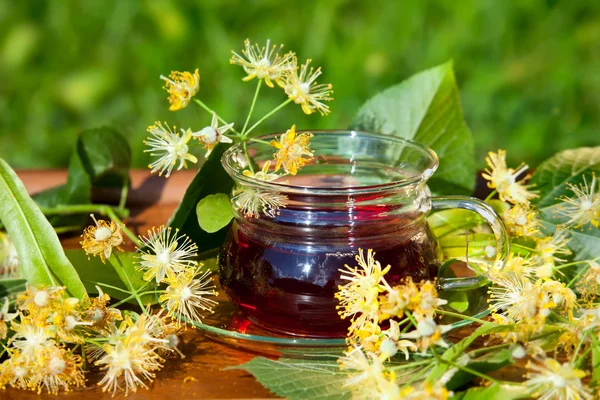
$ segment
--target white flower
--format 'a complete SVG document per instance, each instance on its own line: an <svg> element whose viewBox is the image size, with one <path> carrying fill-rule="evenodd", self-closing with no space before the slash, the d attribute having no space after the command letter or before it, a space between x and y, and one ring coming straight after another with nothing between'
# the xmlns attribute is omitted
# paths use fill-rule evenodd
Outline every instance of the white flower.
<svg viewBox="0 0 600 400"><path fill-rule="evenodd" d="M528 177L527 176L517 182L517 178L528 169L527 165L523 163L516 169L508 168L506 162L506 152L500 149L497 153L489 152L486 161L490 169L486 168L482 176L488 181L488 187L496 189L502 201L507 201L514 204L527 204L529 200L538 196L536 193L528 190L532 186L523 184Z"/></svg>
<svg viewBox="0 0 600 400"><path fill-rule="evenodd" d="M292 69L284 75L284 79L283 88L290 99L301 106L305 114L310 114L317 111L322 115L327 115L330 111L329 106L324 103L324 101L330 101L334 99L330 96L333 92L331 84L317 84L316 80L321 74L321 68L308 67L312 60L308 60L298 68L296 57L293 57L291 63Z"/></svg>
<svg viewBox="0 0 600 400"><path fill-rule="evenodd" d="M199 131L193 133L189 128L186 134L190 134L193 137L200 140L204 145L204 146L207 151L205 157L208 157L218 143L232 143L232 140L224 135L227 132L233 127L234 123L227 124L219 127L219 123L218 118L215 112L213 112L212 120L210 126L205 127Z"/></svg>
<svg viewBox="0 0 600 400"><path fill-rule="evenodd" d="M265 83L270 87L274 87L272 80L281 85L282 75L291 69L289 62L293 55L291 52L286 54L282 57L277 53L283 48L283 44L278 48L275 44L271 47L269 39L266 44L262 49L258 44L251 45L250 40L246 39L244 43L245 47L242 51L243 57L234 51L230 63L242 66L248 75L242 81L248 81L255 78L264 79Z"/></svg>
<svg viewBox="0 0 600 400"><path fill-rule="evenodd" d="M401 338L410 339L419 339L418 346L423 352L434 344L443 347L448 347L448 345L441 336L452 329L452 325L438 325L432 318L425 318L418 321L416 329L414 331L401 335Z"/></svg>
<svg viewBox="0 0 600 400"><path fill-rule="evenodd" d="M563 262L566 260L558 256L567 256L572 254L567 245L569 241L568 235L568 231L564 230L556 230L552 236L542 238L536 240L536 245L535 249L538 254L539 262L549 262L553 264L556 262Z"/></svg>
<svg viewBox="0 0 600 400"><path fill-rule="evenodd" d="M528 380L524 382L524 385L531 390L531 394L540 400L565 400L592 399L593 397L589 390L580 380L587 375L584 371L576 369L568 362L561 364L553 359L547 358L533 363L528 363L527 367L531 372L527 373Z"/></svg>
<svg viewBox="0 0 600 400"><path fill-rule="evenodd" d="M585 174L583 177L584 183L579 185L567 184L568 189L575 193L575 198L566 197L566 196L561 197L562 202L557 207L555 211L556 215L568 218L568 221L563 224L567 228L578 228L582 227L588 223L597 228L600 226L600 193L596 191L598 179L596 176L592 176L592 180L590 185L588 185Z"/></svg>
<svg viewBox="0 0 600 400"><path fill-rule="evenodd" d="M189 153L188 143L192 136L191 130L186 131L182 130L181 136L175 132L175 126L172 130L168 125L164 126L159 121L146 130L152 135L143 143L150 147L143 152L149 152L151 156L156 156L160 157L149 165L153 173L158 172L159 176L166 172L165 177L169 177L177 162L179 162L178 171L187 166L187 161L194 163L198 161L196 157Z"/></svg>
<svg viewBox="0 0 600 400"><path fill-rule="evenodd" d="M192 259L197 256L197 246L185 235L178 235L178 229L173 233L171 227L166 227L162 226L157 230L154 228L148 231L148 237L140 237L144 247L148 247L150 251L144 251L141 256L138 268L146 271L143 278L147 281L155 279L157 283L161 282L167 277L172 277L188 268L196 265L196 261Z"/></svg>
<svg viewBox="0 0 600 400"><path fill-rule="evenodd" d="M353 393L357 399L374 400L391 400L400 398L400 391L394 379L394 375L386 373L381 359L374 353L368 351L366 355L360 347L347 352L345 356L339 360L342 370L353 371L344 385L351 388Z"/></svg>
<svg viewBox="0 0 600 400"><path fill-rule="evenodd" d="M250 187L238 187L233 191L232 202L236 210L238 210L246 216L250 218L258 218L261 212L267 216L273 218L279 213L279 209L286 206L288 198L280 193L252 188Z"/></svg>
<svg viewBox="0 0 600 400"><path fill-rule="evenodd" d="M209 271L201 272L190 268L183 272L167 280L169 285L159 299L160 302L164 302L168 311L168 316L180 316L195 322L202 322L201 312L206 311L211 312L217 302L207 297L214 296L217 294Z"/></svg>

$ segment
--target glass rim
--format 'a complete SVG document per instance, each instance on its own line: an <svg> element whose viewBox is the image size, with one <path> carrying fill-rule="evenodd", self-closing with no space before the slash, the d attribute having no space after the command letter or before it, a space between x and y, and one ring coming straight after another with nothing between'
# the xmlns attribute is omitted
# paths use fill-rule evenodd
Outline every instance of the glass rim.
<svg viewBox="0 0 600 400"><path fill-rule="evenodd" d="M439 160L435 151L419 142L386 134L356 130L298 130L297 134L310 132L315 136L333 136L366 137L405 145L417 150L428 160L427 166L423 168L419 173L412 176L375 185L363 185L347 187L332 187L328 188L293 185L285 182L264 181L243 175L243 169L236 163L234 156L243 150L243 143L237 143L225 151L222 156L221 162L226 172L236 181L244 185L264 190L293 193L306 193L324 195L356 194L377 192L412 185L429 179L437 169L439 165ZM279 138L284 132L261 135L255 139L266 141ZM248 142L247 146L251 147L254 143Z"/></svg>

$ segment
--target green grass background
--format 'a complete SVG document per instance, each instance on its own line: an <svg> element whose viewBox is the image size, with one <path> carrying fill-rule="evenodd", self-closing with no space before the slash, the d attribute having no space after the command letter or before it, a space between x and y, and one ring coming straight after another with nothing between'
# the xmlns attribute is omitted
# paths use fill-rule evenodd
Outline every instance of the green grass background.
<svg viewBox="0 0 600 400"><path fill-rule="evenodd" d="M109 123L124 133L133 145L135 166L145 166L149 160L142 150L146 127L158 119L184 128L202 129L211 119L194 104L182 111L170 113L159 75L175 70L201 69L200 97L227 119L242 124L254 91L254 83L242 83L242 69L229 65L230 51L240 50L245 37L262 43L267 37L324 67L323 83L332 82L336 93L330 117L304 116L298 107L289 107L263 126L263 133L283 130L296 123L299 129L346 127L365 99L420 70L454 59L466 119L473 132L481 163L487 151L505 147L513 164L523 160L534 165L562 148L600 144L600 2L585 0L558 1L524 0L517 1L467 0L403 1L381 0L357 1L277 1L273 0L195 1L72 0L0 1L0 155L15 167L66 167L78 131ZM285 99L280 89L264 90L257 113L265 112Z"/></svg>

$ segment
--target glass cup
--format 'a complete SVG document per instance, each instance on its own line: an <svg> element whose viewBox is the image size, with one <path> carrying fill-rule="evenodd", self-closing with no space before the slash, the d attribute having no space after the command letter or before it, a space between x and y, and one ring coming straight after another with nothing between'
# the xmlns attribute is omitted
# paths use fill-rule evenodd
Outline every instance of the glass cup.
<svg viewBox="0 0 600 400"><path fill-rule="evenodd" d="M340 319L336 307L338 303L334 295L341 283L340 271L345 265L356 266L355 256L359 249L373 249L382 266L392 265L385 279L392 285L407 277L415 281L436 279L440 265L440 249L426 219L431 209L461 208L471 210L481 215L489 224L497 239L497 262L502 263L508 251L508 238L504 225L492 208L478 199L461 196L432 197L426 182L438 168L438 158L434 151L419 143L395 137L365 132L349 131L315 131L310 147L315 156L294 176L288 175L272 181L262 181L242 174L247 167L243 144L236 144L226 151L222 158L223 167L236 183L232 196L233 205L252 204L261 212L252 217L238 210L219 255L219 276L221 284L230 299L243 310L251 321L276 332L313 337L340 337L345 335L349 322ZM261 169L272 158L276 149L266 144L280 135L267 135L247 144L247 151ZM485 284L485 277L474 276L465 278L437 278L439 290L465 290ZM278 209L273 205L286 203Z"/></svg>

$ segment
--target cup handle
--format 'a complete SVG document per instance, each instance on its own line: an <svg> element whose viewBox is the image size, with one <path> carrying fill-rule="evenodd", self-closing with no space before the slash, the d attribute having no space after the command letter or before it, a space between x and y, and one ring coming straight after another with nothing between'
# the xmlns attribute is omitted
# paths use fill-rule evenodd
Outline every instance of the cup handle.
<svg viewBox="0 0 600 400"><path fill-rule="evenodd" d="M504 267L504 262L508 256L510 247L508 234L505 225L497 213L486 203L476 198L463 196L442 196L431 198L432 210L439 210L457 208L473 211L483 217L490 226L496 238L496 266L500 269ZM485 276L476 276L475 277L455 278L438 278L438 284L441 290L469 290L486 285L489 281Z"/></svg>

